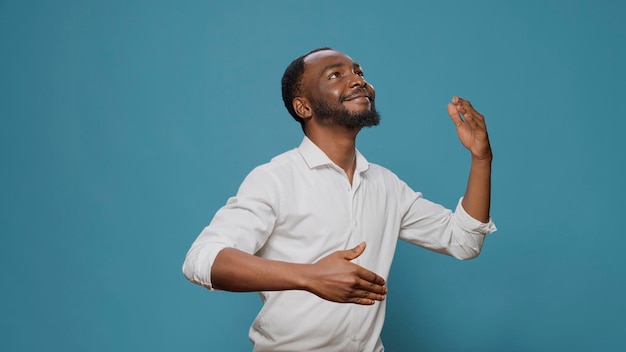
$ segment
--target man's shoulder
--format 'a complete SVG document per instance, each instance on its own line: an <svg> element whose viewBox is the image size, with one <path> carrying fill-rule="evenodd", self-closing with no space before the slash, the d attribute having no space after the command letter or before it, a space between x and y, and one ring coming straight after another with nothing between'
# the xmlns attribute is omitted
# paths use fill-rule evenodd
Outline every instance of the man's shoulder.
<svg viewBox="0 0 626 352"><path fill-rule="evenodd" d="M368 179L372 183L380 186L382 185L387 192L394 197L406 197L406 195L412 195L416 192L403 180L394 172L387 168L378 164L370 163L368 171L364 174L364 178Z"/></svg>
<svg viewBox="0 0 626 352"><path fill-rule="evenodd" d="M286 151L273 157L267 164L283 165L286 164L294 162L299 155L298 150L298 148L293 148L291 149Z"/></svg>
<svg viewBox="0 0 626 352"><path fill-rule="evenodd" d="M290 150L276 156L269 161L253 168L246 176L240 187L240 192L242 189L249 190L255 189L253 192L275 188L280 188L284 187L285 180L290 178L293 173L295 163L297 162L294 156L294 150Z"/></svg>
<svg viewBox="0 0 626 352"><path fill-rule="evenodd" d="M374 176L389 177L393 179L398 179L398 177L394 172L387 168L381 165L374 163L369 162L369 168L366 173L373 175Z"/></svg>
<svg viewBox="0 0 626 352"><path fill-rule="evenodd" d="M275 174L290 168L293 168L298 161L299 155L297 148L295 148L284 152L273 157L267 162L259 165L252 170L251 173L266 173Z"/></svg>

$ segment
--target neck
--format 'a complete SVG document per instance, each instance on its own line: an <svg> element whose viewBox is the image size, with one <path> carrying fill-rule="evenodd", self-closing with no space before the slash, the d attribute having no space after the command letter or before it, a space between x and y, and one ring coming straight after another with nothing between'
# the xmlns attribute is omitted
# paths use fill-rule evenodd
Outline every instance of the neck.
<svg viewBox="0 0 626 352"><path fill-rule="evenodd" d="M307 137L321 149L335 164L343 169L351 184L356 166L356 137L360 129L350 128L339 126L335 126L332 128L325 128L317 126L316 128L310 128L306 131Z"/></svg>

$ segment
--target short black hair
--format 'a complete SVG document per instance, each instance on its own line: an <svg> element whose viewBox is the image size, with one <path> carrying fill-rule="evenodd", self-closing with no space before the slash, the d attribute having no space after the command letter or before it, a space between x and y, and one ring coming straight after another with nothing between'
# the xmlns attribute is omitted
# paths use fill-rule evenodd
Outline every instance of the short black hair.
<svg viewBox="0 0 626 352"><path fill-rule="evenodd" d="M335 50L329 47L322 47L313 50L303 55L292 61L286 69L281 79L282 97L285 107L293 118L301 124L303 131L304 129L304 121L295 111L293 107L293 99L301 94L302 84L302 76L304 72L304 61L307 56L316 52L326 50Z"/></svg>

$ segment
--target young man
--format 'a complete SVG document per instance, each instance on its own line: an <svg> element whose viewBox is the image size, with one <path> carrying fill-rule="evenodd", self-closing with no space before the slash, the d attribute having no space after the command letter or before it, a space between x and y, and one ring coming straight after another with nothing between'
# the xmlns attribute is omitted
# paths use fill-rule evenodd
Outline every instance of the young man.
<svg viewBox="0 0 626 352"><path fill-rule="evenodd" d="M230 199L198 237L188 252L183 268L184 275L192 282L208 288L231 291L259 291L264 305L248 333L256 351L384 351L380 336L385 314L386 283L398 239L441 253L465 260L479 255L485 235L496 230L490 218L490 182L492 154L483 116L466 100L454 96L447 108L462 143L471 153L471 169L466 191L454 212L425 199L385 168L368 162L354 146L360 128L377 125L380 119L375 107L375 90L365 79L361 67L347 55L329 48L321 48L295 59L286 70L282 80L283 100L290 114L301 123L305 136L299 147L278 156L253 170L245 179L236 196Z"/></svg>

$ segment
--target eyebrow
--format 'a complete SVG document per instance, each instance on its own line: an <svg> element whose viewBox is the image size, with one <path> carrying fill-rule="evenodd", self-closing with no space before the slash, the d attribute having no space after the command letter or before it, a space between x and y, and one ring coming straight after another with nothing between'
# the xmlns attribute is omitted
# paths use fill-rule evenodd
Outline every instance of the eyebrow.
<svg viewBox="0 0 626 352"><path fill-rule="evenodd" d="M346 65L342 63L335 63L337 64L332 64L325 67L324 68L321 72L321 74L324 74L326 72L335 68L342 67ZM361 68L361 67L357 62L353 62L352 66L353 68L357 68L357 67Z"/></svg>

